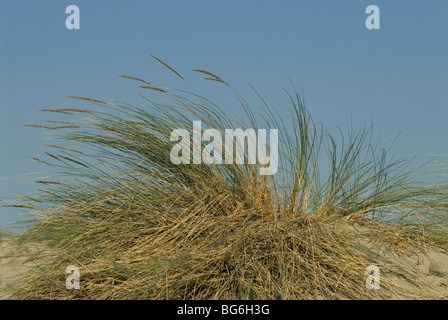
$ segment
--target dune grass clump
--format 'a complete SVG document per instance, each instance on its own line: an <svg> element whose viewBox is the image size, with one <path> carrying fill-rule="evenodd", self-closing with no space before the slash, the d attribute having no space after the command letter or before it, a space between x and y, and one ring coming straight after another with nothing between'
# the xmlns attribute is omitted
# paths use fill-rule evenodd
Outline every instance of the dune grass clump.
<svg viewBox="0 0 448 320"><path fill-rule="evenodd" d="M84 104L92 104L98 107L46 109L69 118L40 127L55 133L55 142L47 145L52 151L46 153L45 159L32 157L60 171L52 181L37 180L43 186L38 196L23 196L17 206L34 209L37 219L22 237L22 241L37 244L26 260L37 265L11 288L12 297L22 299L343 299L385 298L386 292L366 289L366 267L374 263L384 270L395 271L397 266L374 254L375 242L401 252L437 242L441 233L446 232L446 194L444 186L417 184L408 160L390 160L388 150L378 143L373 143L371 128L335 137L313 121L296 90L283 92L286 104L282 106L270 106L260 97L260 106L256 113L238 92L221 78L207 71L194 69L219 85L228 87L246 112L243 116L232 115L231 108L196 93L163 88L136 77L119 75L139 82L149 95L141 95L147 106L139 107L118 102L106 102L91 98L74 97ZM225 129L265 128L279 130L279 169L276 175L261 176L258 164L209 165L205 164L173 164L170 159L171 148L170 133L177 128L191 130L193 120L201 121L204 129L213 128L224 134ZM81 285L80 290L67 290L65 269L70 265L79 266ZM393 285L384 280L381 286L393 292ZM155 58L178 76L184 78L160 59ZM152 93L166 97L162 99L152 97Z"/></svg>

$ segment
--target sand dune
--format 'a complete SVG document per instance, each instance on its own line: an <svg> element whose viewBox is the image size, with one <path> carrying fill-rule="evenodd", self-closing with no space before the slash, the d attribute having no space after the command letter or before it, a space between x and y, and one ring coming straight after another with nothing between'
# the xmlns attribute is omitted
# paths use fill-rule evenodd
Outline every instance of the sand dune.
<svg viewBox="0 0 448 320"><path fill-rule="evenodd" d="M405 255L396 253L384 248L376 251L381 255L398 266L398 270L402 267L402 272L382 270L380 274L380 287L379 292L384 299L448 299L448 252L432 247L428 247L424 250ZM22 274L28 270L30 266L22 263L26 248L19 246L15 243L15 238L10 234L0 233L0 299L8 299L8 295L4 291L5 286L10 284ZM388 290L384 287L393 287L393 290Z"/></svg>
<svg viewBox="0 0 448 320"><path fill-rule="evenodd" d="M29 265L23 264L22 262L24 255L24 248L19 246L15 243L15 237L8 233L2 232L0 234L0 299L7 299L8 297L4 290L5 286L11 283L16 280L19 275L25 272L29 269Z"/></svg>
<svg viewBox="0 0 448 320"><path fill-rule="evenodd" d="M448 253L440 249L429 246L426 250L418 252L417 251L410 255L399 255L384 251L384 256L389 258L393 263L402 268L402 272L385 272L383 278L397 289L387 297L390 299L448 299L448 275L447 271L448 263Z"/></svg>

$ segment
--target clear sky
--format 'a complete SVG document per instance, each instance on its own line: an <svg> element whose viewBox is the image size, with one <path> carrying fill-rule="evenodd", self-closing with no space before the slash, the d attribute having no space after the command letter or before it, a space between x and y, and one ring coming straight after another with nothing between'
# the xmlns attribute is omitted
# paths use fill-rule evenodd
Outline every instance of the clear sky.
<svg viewBox="0 0 448 320"><path fill-rule="evenodd" d="M41 124L49 116L36 109L78 106L66 96L72 95L115 99L139 104L136 83L114 76L118 74L132 75L169 87L178 87L179 80L150 57L151 53L163 59L187 77L194 86L214 93L214 87L189 70L200 68L215 73L244 93L250 91L248 82L266 96L281 98L276 86L290 88L288 76L304 92L307 108L312 110L314 119L322 122L331 130L338 126L344 128L352 121L357 124L373 122L380 139L390 142L401 132L395 150L399 156L413 156L426 161L429 154L448 154L448 0L416 1L341 0L331 1L181 0L177 1L95 0L47 1L0 0L0 199L10 199L16 192L27 193L34 192L35 186L24 179L10 177L21 174L49 170L25 156L43 156L47 135L40 130L21 126L30 123ZM67 5L77 5L80 10L80 30L68 30L65 25ZM380 8L380 30L368 30L365 25L367 6L373 4ZM21 211L10 208L0 208L0 225L17 220ZM35 174L24 177L42 177L46 174Z"/></svg>

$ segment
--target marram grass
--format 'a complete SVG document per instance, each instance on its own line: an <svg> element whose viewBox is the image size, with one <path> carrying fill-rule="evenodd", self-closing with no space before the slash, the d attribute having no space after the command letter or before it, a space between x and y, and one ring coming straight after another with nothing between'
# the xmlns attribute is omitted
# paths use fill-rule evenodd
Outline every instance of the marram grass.
<svg viewBox="0 0 448 320"><path fill-rule="evenodd" d="M446 246L447 187L443 185L425 185L415 180L416 173L409 160L390 158L388 149L373 141L371 128L336 137L327 132L311 118L296 90L283 92L286 104L282 106L270 105L260 97L260 106L255 113L240 93L219 77L208 71L194 68L233 93L245 111L244 119L232 114L231 108L196 93L164 88L132 76L118 76L144 83L146 106L141 108L123 103L73 96L83 104L80 108L43 109L64 115L66 121L50 121L54 125L41 126L55 135L55 141L49 144L45 156L31 158L49 165L59 173L51 181L36 180L42 187L38 195L21 197L20 202L8 205L32 209L36 219L20 239L32 247L25 261L36 266L9 288L11 297L21 299L380 299L401 288L384 279L381 290L368 290L365 285L367 265L376 264L384 272L399 272L399 266L377 254L376 247L382 246L403 253L430 245ZM256 165L173 165L170 159L170 133L177 128L191 129L192 120L200 120L205 128L215 128L222 132L229 128L279 128L279 170L275 176L260 176ZM67 290L65 270L71 264L80 268L80 290ZM180 74L160 59L155 58L182 79ZM166 96L162 99L153 98L153 94Z"/></svg>

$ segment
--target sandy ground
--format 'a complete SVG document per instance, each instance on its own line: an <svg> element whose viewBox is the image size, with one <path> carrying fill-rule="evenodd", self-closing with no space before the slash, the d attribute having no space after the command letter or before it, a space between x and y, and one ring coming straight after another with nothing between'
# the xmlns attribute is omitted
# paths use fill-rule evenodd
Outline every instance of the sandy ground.
<svg viewBox="0 0 448 320"><path fill-rule="evenodd" d="M448 299L448 252L432 247L427 247L424 251L416 252L406 255L399 255L385 250L382 252L392 263L396 264L397 269L401 268L403 269L393 272L389 271L385 271L381 274L380 283L382 281L395 287L393 292L386 293L384 297L388 299Z"/></svg>
<svg viewBox="0 0 448 320"><path fill-rule="evenodd" d="M23 258L23 252L22 248L17 247L14 243L14 238L10 235L4 233L0 231L0 295L0 299L5 299L7 297L4 291L5 286L9 283L13 282L20 274L26 272L27 266L22 265L21 261Z"/></svg>
<svg viewBox="0 0 448 320"><path fill-rule="evenodd" d="M433 247L429 247L424 250L419 252L412 252L405 255L399 255L383 248L376 251L387 258L387 259L399 268L394 271L381 269L381 262L377 262L380 269L380 287L378 291L383 298L395 300L402 299L448 299L448 252ZM14 244L14 238L8 234L0 233L0 299L9 299L4 291L5 285L12 283L21 274L29 270L30 266L21 264L24 256L25 248L21 248ZM368 276L366 273L366 281ZM369 244L363 243L368 246Z"/></svg>

